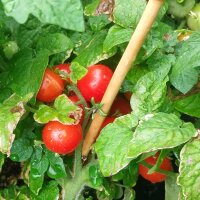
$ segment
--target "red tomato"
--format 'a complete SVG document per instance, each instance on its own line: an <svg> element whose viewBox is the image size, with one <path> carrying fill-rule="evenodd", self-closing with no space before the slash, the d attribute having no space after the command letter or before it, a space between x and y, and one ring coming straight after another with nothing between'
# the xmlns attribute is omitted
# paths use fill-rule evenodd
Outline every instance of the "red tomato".
<svg viewBox="0 0 200 200"><path fill-rule="evenodd" d="M164 174L157 172L151 173L153 174L148 174L149 169L141 164L139 166L139 174L144 178L147 180L148 180L153 183L161 182L165 180L167 176ZM165 159L164 157L162 164L160 165L160 169L168 171L172 171L173 169L171 163L171 161L166 157ZM152 156L145 159L145 160L148 164L152 165L152 166L156 164L159 154L158 153L154 156Z"/></svg>
<svg viewBox="0 0 200 200"><path fill-rule="evenodd" d="M73 95L68 97L73 103L79 102L77 101L81 101L80 100L77 95ZM82 110L82 115L79 123L82 124L84 119L84 107L81 103L80 105L78 105Z"/></svg>
<svg viewBox="0 0 200 200"><path fill-rule="evenodd" d="M99 135L101 130L108 124L113 122L116 118L114 117L106 117L103 123L100 128L99 132L96 138L96 140Z"/></svg>
<svg viewBox="0 0 200 200"><path fill-rule="evenodd" d="M65 64L60 64L53 67L54 70L58 69L59 70L62 72L64 72L63 76L61 73L61 77L62 77L66 78L65 75L68 76L67 78L67 82L71 83L72 82L69 77L69 75L71 71L70 68L70 64L68 63L63 63ZM65 82L66 82L66 80L62 80Z"/></svg>
<svg viewBox="0 0 200 200"><path fill-rule="evenodd" d="M131 107L128 101L122 97L121 96L117 96L112 105L110 110L110 114L109 115L111 116L116 114L118 116L125 115L131 112L131 110L132 112Z"/></svg>
<svg viewBox="0 0 200 200"><path fill-rule="evenodd" d="M97 65L89 66L87 74L80 80L77 82L77 86L81 93L85 99L85 100L89 102L93 96L95 101L96 102L100 102L112 77L113 73L111 69L108 67L104 65L99 64Z"/></svg>
<svg viewBox="0 0 200 200"><path fill-rule="evenodd" d="M124 93L125 98L129 101L130 101L132 94L130 91L128 91Z"/></svg>
<svg viewBox="0 0 200 200"><path fill-rule="evenodd" d="M39 91L37 95L37 99L43 102L50 102L52 101L62 93L64 89L64 85L63 81L60 76L56 74L56 73L52 71L48 68L47 68L44 74L44 75L41 86L40 87Z"/></svg>
<svg viewBox="0 0 200 200"><path fill-rule="evenodd" d="M82 139L82 129L80 125L64 125L57 121L51 121L45 125L42 131L42 139L47 148L52 151L61 154L67 154L73 152L77 147L80 143Z"/></svg>

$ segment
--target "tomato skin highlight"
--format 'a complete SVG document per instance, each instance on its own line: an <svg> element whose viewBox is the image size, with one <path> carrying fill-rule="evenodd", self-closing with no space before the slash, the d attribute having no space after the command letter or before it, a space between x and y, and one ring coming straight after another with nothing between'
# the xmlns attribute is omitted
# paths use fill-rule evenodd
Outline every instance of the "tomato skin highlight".
<svg viewBox="0 0 200 200"><path fill-rule="evenodd" d="M93 65L88 68L88 72L87 73L82 79L77 82L77 86L83 96L87 102L90 102L93 96L95 102L100 102L112 77L113 73L111 69L110 68L106 66L101 64L96 64L98 65Z"/></svg>
<svg viewBox="0 0 200 200"><path fill-rule="evenodd" d="M41 85L37 95L37 99L43 102L51 102L57 98L61 93L62 95L62 93L64 89L64 85L63 81L59 75L58 75L54 72L48 68L45 71Z"/></svg>
<svg viewBox="0 0 200 200"><path fill-rule="evenodd" d="M167 177L166 175L158 172L153 172L152 174L148 174L149 169L143 165L141 164L139 164L139 174L145 179L151 182L151 183L155 183L164 181ZM164 157L162 164L160 165L160 169L168 171L172 171L173 169L171 163L171 161L166 157L165 159ZM152 166L156 164L159 154L158 155L158 152L155 156L151 156L145 159L145 160L148 164L152 165Z"/></svg>
<svg viewBox="0 0 200 200"><path fill-rule="evenodd" d="M79 101L80 101L79 97L77 95L73 95L68 97L74 104L78 102ZM84 119L84 107L81 103L80 105L77 105L82 109L82 113L81 118L79 124L82 124Z"/></svg>
<svg viewBox="0 0 200 200"><path fill-rule="evenodd" d="M114 101L112 105L110 110L110 114L108 115L112 116L116 114L117 114L117 116L125 115L131 112L132 110L129 102L124 98L118 95Z"/></svg>
<svg viewBox="0 0 200 200"><path fill-rule="evenodd" d="M53 67L54 70L60 70L60 71L65 73L66 75L70 75L71 71L70 68L70 64L68 63L62 63L64 64L60 64ZM69 83L71 83L72 82L70 78L68 76L67 80L65 80L63 78L63 82L66 83L66 81ZM62 75L61 76L62 78Z"/></svg>
<svg viewBox="0 0 200 200"><path fill-rule="evenodd" d="M72 152L77 148L80 143L82 139L82 129L80 125L65 125L57 121L51 121L45 125L42 131L42 139L46 147L50 150L56 153L61 154L67 154Z"/></svg>

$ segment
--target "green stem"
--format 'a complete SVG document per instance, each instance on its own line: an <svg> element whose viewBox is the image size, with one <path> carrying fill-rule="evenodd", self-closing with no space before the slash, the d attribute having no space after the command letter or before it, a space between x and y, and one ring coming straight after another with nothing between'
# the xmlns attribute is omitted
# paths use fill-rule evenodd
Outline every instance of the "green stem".
<svg viewBox="0 0 200 200"><path fill-rule="evenodd" d="M170 171L159 169L158 169L155 171L163 174L164 174L168 176L174 177L176 173ZM151 167L153 166L144 161L141 161L140 163L149 169L153 168Z"/></svg>
<svg viewBox="0 0 200 200"><path fill-rule="evenodd" d="M27 105L25 105L25 110L33 113L36 113L37 110Z"/></svg>

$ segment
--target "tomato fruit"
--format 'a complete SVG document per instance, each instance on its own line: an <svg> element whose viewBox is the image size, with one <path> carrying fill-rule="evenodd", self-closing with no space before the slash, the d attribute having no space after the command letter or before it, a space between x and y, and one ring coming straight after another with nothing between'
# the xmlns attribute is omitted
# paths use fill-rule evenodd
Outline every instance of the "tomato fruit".
<svg viewBox="0 0 200 200"><path fill-rule="evenodd" d="M63 94L62 93L64 89L64 85L63 81L59 75L58 75L54 72L47 68L44 75L41 86L40 87L39 91L37 95L37 99L43 102L50 102L54 100L55 100L55 98L61 94Z"/></svg>
<svg viewBox="0 0 200 200"><path fill-rule="evenodd" d="M85 99L85 100L89 102L93 96L95 102L100 102L112 77L113 73L111 69L107 66L100 64L96 64L98 65L93 65L88 68L88 72L87 73L82 79L77 82L77 86L81 93Z"/></svg>
<svg viewBox="0 0 200 200"><path fill-rule="evenodd" d="M106 117L100 128L100 129L96 138L98 137L101 131L104 127L110 123L111 123L117 118L113 117Z"/></svg>
<svg viewBox="0 0 200 200"><path fill-rule="evenodd" d="M61 72L61 73L60 75L63 79L64 77L63 81L66 82L67 79L67 81L67 82L71 83L73 81L71 81L69 76L71 71L70 68L70 64L68 63L62 63L64 64L60 64L53 67L54 70L60 70ZM64 79L66 79L65 81Z"/></svg>
<svg viewBox="0 0 200 200"><path fill-rule="evenodd" d="M149 181L153 183L161 182L165 180L167 176L164 174L157 172L153 172L152 174L148 174L149 169L143 165L141 164L139 164L139 174L144 178ZM172 167L171 162L167 157L165 158L164 158L161 165L160 164L160 169L168 171L172 171ZM152 165L152 166L156 164L159 154L158 155L158 152L155 156L151 156L145 159L145 160L148 164Z"/></svg>
<svg viewBox="0 0 200 200"><path fill-rule="evenodd" d="M195 31L199 31L200 29L200 3L197 4L196 3L192 10L190 14L188 15L187 20L187 24L190 29Z"/></svg>
<svg viewBox="0 0 200 200"><path fill-rule="evenodd" d="M132 110L129 102L124 98L120 96L117 96L112 105L110 110L110 114L109 115L111 116L116 114L118 116L125 115L131 112Z"/></svg>
<svg viewBox="0 0 200 200"><path fill-rule="evenodd" d="M79 101L80 101L79 97L77 95L73 95L68 97L74 104L78 102ZM81 103L80 105L77 105L82 109L82 113L81 118L79 123L82 124L84 119L84 107Z"/></svg>
<svg viewBox="0 0 200 200"><path fill-rule="evenodd" d="M42 131L42 139L47 148L52 151L61 154L67 154L72 152L77 148L80 143L82 139L82 129L80 125L65 125L57 121L51 121L45 125Z"/></svg>

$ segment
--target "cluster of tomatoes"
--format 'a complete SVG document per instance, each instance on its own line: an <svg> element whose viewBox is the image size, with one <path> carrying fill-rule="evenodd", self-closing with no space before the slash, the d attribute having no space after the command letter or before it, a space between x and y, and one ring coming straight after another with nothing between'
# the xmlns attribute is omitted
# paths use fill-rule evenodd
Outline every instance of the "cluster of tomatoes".
<svg viewBox="0 0 200 200"><path fill-rule="evenodd" d="M42 138L44 143L48 149L54 152L61 154L68 154L72 152L77 148L81 141L83 136L82 129L82 125L84 118L84 107L82 103L78 105L82 110L82 116L78 124L65 125L57 121L52 121L46 124L43 129L42 134ZM111 79L113 74L112 70L108 66L100 64L89 66L86 76L77 82L76 86L87 103L90 104L92 97L96 103L100 103L100 102ZM48 68L46 70L43 77L42 83L39 90L37 95L37 99L42 102L47 103L53 102L57 97L63 93L66 85L73 84L70 78L70 64L61 64L53 67L52 69ZM131 108L128 101L119 95L114 102L112 107L110 111L110 115L106 118L101 128L101 129L109 123L113 122L117 116L127 114L131 112ZM76 94L72 92L72 94L67 96L74 104L78 103L80 100Z"/></svg>

